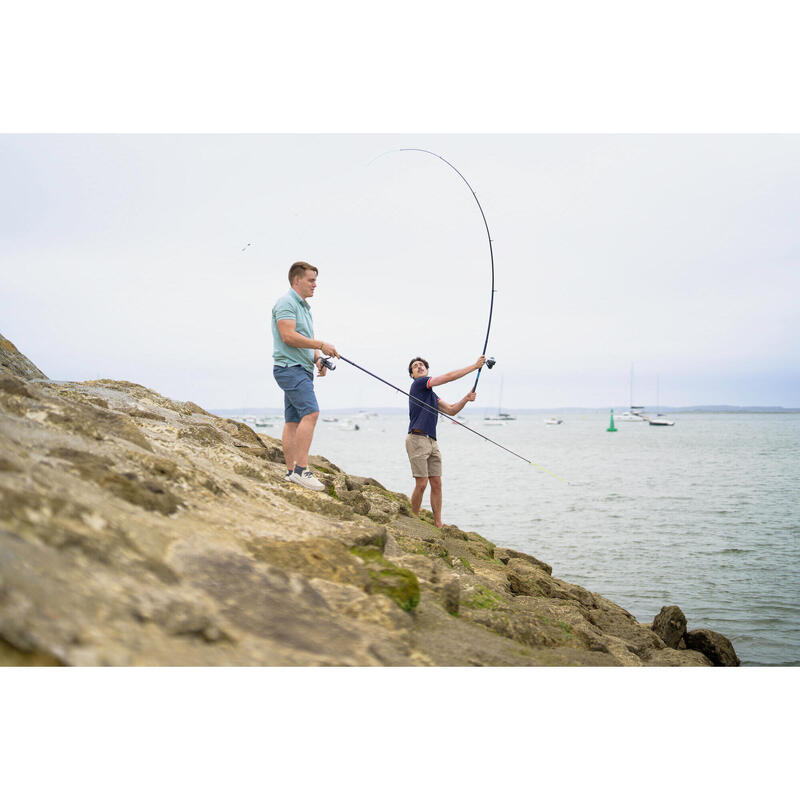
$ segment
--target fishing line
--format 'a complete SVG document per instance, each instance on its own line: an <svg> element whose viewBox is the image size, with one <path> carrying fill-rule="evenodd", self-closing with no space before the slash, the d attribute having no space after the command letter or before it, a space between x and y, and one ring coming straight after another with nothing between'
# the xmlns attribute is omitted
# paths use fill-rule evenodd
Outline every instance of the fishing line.
<svg viewBox="0 0 800 800"><path fill-rule="evenodd" d="M340 359L351 365L388 386L400 392L408 397L417 404L430 410L439 415L443 416L482 438L490 443L495 445L529 464L546 473L567 483L568 481L544 468L527 458L497 442L430 405L419 399L414 397L407 392L345 357L339 354ZM327 359L323 359L323 364L328 367L331 363Z"/></svg>
<svg viewBox="0 0 800 800"><path fill-rule="evenodd" d="M489 244L489 250L491 266L491 295L488 322L482 355L486 354L492 321L494 296L495 292L495 275L492 240L485 214L476 194L473 188L464 176L451 162L434 152L426 149L418 148L398 148L400 149L387 151L371 161L370 165L377 159L394 152L417 152L426 153L435 157L453 169L469 188L481 213ZM478 369L472 391L476 390L481 373L482 367ZM490 370L496 363L495 358L487 358L486 367Z"/></svg>

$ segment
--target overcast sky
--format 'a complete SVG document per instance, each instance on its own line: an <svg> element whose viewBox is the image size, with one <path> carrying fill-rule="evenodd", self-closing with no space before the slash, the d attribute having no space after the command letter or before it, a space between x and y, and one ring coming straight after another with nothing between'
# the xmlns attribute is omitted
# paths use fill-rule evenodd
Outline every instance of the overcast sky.
<svg viewBox="0 0 800 800"><path fill-rule="evenodd" d="M657 381L662 405L720 404L800 406L800 344L797 303L800 292L800 135L417 135L3 135L0 139L0 331L52 378L78 380L107 377L138 382L174 398L213 408L281 406L281 394L271 376L270 309L288 287L286 273L293 260L307 260L320 268L313 310L316 332L352 360L406 389L409 358L424 355L435 374L470 364L481 352L487 324L491 278L488 240L479 209L464 182L440 160L418 152L385 152L404 147L429 148L453 163L471 183L481 201L493 239L497 291L488 352L499 364L481 377L478 405L498 405L502 381L504 407L628 406L630 364L634 363L633 403L655 406ZM317 385L322 407L405 406L406 399L344 363ZM441 389L443 398L456 401L468 388L467 381Z"/></svg>

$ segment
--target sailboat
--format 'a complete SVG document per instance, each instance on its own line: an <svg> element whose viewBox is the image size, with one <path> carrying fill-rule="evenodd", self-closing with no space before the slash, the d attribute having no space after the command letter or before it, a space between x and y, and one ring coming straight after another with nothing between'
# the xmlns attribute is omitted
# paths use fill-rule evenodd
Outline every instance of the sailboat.
<svg viewBox="0 0 800 800"><path fill-rule="evenodd" d="M657 376L657 414L655 418L652 417L647 420L651 426L674 426L675 422L663 416L658 410L660 406L659 379Z"/></svg>
<svg viewBox="0 0 800 800"><path fill-rule="evenodd" d="M648 421L648 418L644 414L644 406L633 406L633 395L634 367L633 362L631 362L630 379L630 409L617 416L616 421L637 421L639 422Z"/></svg>
<svg viewBox="0 0 800 800"><path fill-rule="evenodd" d="M484 425L505 425L508 421L512 421L516 419L515 417L508 413L502 412L503 377L501 375L500 394L497 415L484 416Z"/></svg>

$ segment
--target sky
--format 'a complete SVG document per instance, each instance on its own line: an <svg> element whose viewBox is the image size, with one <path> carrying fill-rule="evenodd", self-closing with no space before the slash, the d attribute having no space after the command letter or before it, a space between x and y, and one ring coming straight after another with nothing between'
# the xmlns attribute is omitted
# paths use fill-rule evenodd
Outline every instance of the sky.
<svg viewBox="0 0 800 800"><path fill-rule="evenodd" d="M290 263L302 259L319 267L318 288L311 302L317 336L333 343L345 357L407 389L406 364L417 354L428 358L433 375L468 365L480 355L486 332L491 292L491 261L487 233L477 204L465 183L444 162L421 152L395 152L403 147L430 148L462 172L478 196L492 237L496 294L488 349L498 366L482 374L477 406L520 408L627 406L632 396L635 405L800 405L800 351L795 300L800 293L800 135L381 134L57 135L6 134L0 138L0 261L2 268L0 331L52 378L77 381L107 377L138 382L168 396L214 409L282 406L280 392L272 378L270 309L287 288ZM403 407L405 398L345 363L316 385L322 407ZM440 392L455 401L467 391L466 380Z"/></svg>

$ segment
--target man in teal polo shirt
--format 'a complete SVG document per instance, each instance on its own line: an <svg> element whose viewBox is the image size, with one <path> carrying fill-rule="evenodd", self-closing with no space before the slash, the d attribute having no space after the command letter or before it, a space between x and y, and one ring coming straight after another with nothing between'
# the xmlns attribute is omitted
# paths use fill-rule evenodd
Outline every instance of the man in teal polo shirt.
<svg viewBox="0 0 800 800"><path fill-rule="evenodd" d="M287 472L285 478L305 488L320 491L324 489L324 484L318 480L308 468L308 457L319 410L313 387L314 366L318 366L318 376L323 378L328 370L321 363L321 355L339 357L335 346L314 338L312 314L307 299L313 295L319 269L305 262L296 262L291 266L288 276L291 289L276 302L272 310L273 355L274 362L273 375L284 393L285 407L285 422L282 439Z"/></svg>

